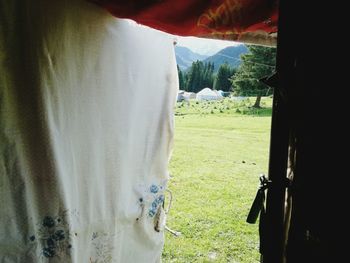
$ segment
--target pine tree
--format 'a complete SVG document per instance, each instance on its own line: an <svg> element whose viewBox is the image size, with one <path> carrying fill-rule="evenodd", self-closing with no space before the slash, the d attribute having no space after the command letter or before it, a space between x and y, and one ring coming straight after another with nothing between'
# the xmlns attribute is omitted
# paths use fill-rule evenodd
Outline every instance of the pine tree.
<svg viewBox="0 0 350 263"><path fill-rule="evenodd" d="M213 88L214 76L214 64L210 62L209 62L207 63L206 64L206 71L204 77L204 87L208 87L212 89Z"/></svg>
<svg viewBox="0 0 350 263"><path fill-rule="evenodd" d="M234 75L235 71L235 70L231 68L228 64L229 63L225 63L220 66L220 67L217 74L214 88L217 90L219 90L226 91L226 92L231 90L232 82L231 84L230 78Z"/></svg>
<svg viewBox="0 0 350 263"><path fill-rule="evenodd" d="M185 79L183 73L177 64L178 75L179 83L179 88L180 90L184 90L185 88Z"/></svg>
<svg viewBox="0 0 350 263"><path fill-rule="evenodd" d="M253 107L259 108L260 104L261 96L265 95L269 95L270 89L264 84L258 80L264 77L271 75L275 69L276 53L276 49L274 48L259 46L252 46L248 46L249 53L241 55L242 63L239 67L236 73L230 80L231 80L234 92L238 95L247 96L257 96L256 100Z"/></svg>
<svg viewBox="0 0 350 263"><path fill-rule="evenodd" d="M193 62L187 73L183 74L184 84L185 90L188 91L193 92L197 92L201 90L206 87L213 88L214 78L214 64L210 62L204 63L201 61L196 61L194 62ZM180 74L179 76L179 82L180 80Z"/></svg>
<svg viewBox="0 0 350 263"><path fill-rule="evenodd" d="M192 92L197 92L201 90L205 84L206 82L204 78L205 78L205 65L200 61L195 61L197 62L193 62L191 67L187 75L188 81L186 85L186 90Z"/></svg>

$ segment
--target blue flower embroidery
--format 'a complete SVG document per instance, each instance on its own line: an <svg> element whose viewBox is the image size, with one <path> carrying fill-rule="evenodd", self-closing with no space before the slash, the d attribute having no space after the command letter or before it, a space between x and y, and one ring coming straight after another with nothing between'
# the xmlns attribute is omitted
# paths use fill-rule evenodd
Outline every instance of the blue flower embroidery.
<svg viewBox="0 0 350 263"><path fill-rule="evenodd" d="M55 223L54 219L52 217L48 216L46 216L43 220L43 226L47 227L49 228L54 227Z"/></svg>
<svg viewBox="0 0 350 263"><path fill-rule="evenodd" d="M50 248L54 248L55 246L55 242L53 238L48 238L46 241L48 247Z"/></svg>
<svg viewBox="0 0 350 263"><path fill-rule="evenodd" d="M164 195L160 195L156 200L156 201L158 204L162 204L163 203L165 198L164 199Z"/></svg>
<svg viewBox="0 0 350 263"><path fill-rule="evenodd" d="M55 256L55 252L54 248L50 247L46 247L42 249L44 250L42 251L44 256L47 258L51 258Z"/></svg>
<svg viewBox="0 0 350 263"><path fill-rule="evenodd" d="M152 209L150 209L149 212L149 216L152 217L156 214L156 211Z"/></svg>
<svg viewBox="0 0 350 263"><path fill-rule="evenodd" d="M153 184L150 188L151 193L157 193L159 190L158 186L154 185Z"/></svg>
<svg viewBox="0 0 350 263"><path fill-rule="evenodd" d="M160 185L158 186L154 184L152 184L149 189L150 193L154 194L152 196L153 202L150 204L148 212L148 216L153 217L155 216L158 210L159 206L163 203L165 199L164 194L160 194L164 192L163 187L164 189L164 187ZM139 200L144 200L141 198L140 198ZM141 202L143 201L139 201Z"/></svg>
<svg viewBox="0 0 350 263"><path fill-rule="evenodd" d="M42 220L37 223L38 229L36 235L30 235L29 239L32 243L40 246L41 255L46 258L60 257L65 254L71 253L68 251L72 246L70 242L71 238L68 222L65 219L68 210L60 212L59 216L45 216Z"/></svg>
<svg viewBox="0 0 350 263"><path fill-rule="evenodd" d="M157 200L153 201L151 207L152 205L152 209L156 209L158 205L159 204L155 201Z"/></svg>
<svg viewBox="0 0 350 263"><path fill-rule="evenodd" d="M59 241L64 239L65 237L65 235L64 230L58 230L54 233L53 238L54 240Z"/></svg>

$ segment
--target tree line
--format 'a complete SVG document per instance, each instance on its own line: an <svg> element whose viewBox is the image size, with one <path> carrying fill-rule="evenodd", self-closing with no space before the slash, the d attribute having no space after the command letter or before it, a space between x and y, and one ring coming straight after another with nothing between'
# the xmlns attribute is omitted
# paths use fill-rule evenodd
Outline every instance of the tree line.
<svg viewBox="0 0 350 263"><path fill-rule="evenodd" d="M183 90L196 93L206 87L227 92L232 92L237 96L257 96L254 107L260 107L260 102L261 96L272 95L272 90L260 81L261 78L272 75L275 70L276 52L275 48L260 46L249 45L248 48L249 52L240 56L241 63L238 68L232 68L227 63L221 64L216 74L214 71L214 63L209 62L195 61L187 71L181 71L178 66L179 88Z"/></svg>
<svg viewBox="0 0 350 263"><path fill-rule="evenodd" d="M206 87L213 89L227 91L231 91L231 83L229 78L235 74L236 69L232 68L226 63L221 65L217 73L214 72L214 63L209 62L195 61L187 71L181 71L178 66L179 85L179 89L187 91L196 93Z"/></svg>

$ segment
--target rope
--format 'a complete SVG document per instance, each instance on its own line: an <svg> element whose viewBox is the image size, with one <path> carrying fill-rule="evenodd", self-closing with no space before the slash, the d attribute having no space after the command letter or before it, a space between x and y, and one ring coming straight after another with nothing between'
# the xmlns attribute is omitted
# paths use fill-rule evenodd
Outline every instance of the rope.
<svg viewBox="0 0 350 263"><path fill-rule="evenodd" d="M167 209L166 208L165 212L167 215L170 211L172 203L173 196L171 191L169 189L165 190L168 192L170 197L169 199L169 203ZM166 225L165 226L165 230L166 230L177 237L181 235L181 232L173 230Z"/></svg>

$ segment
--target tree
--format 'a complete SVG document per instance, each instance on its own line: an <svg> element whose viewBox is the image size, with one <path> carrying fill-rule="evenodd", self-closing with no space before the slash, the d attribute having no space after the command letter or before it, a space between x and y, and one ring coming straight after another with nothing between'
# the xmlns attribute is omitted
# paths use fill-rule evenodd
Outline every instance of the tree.
<svg viewBox="0 0 350 263"><path fill-rule="evenodd" d="M214 75L214 64L210 62L206 63L205 62L203 75L202 86L203 88L207 87L212 88L213 86L214 78L213 73Z"/></svg>
<svg viewBox="0 0 350 263"><path fill-rule="evenodd" d="M177 66L178 74L179 84L179 88L180 90L184 90L185 88L185 79L183 73L179 67L180 66Z"/></svg>
<svg viewBox="0 0 350 263"><path fill-rule="evenodd" d="M257 96L256 100L253 107L260 108L261 96L265 95L269 95L271 91L267 86L258 80L264 77L271 75L275 70L276 53L276 49L268 47L248 45L249 53L241 55L242 62L237 71L235 75L230 78L233 88L234 92L238 95L249 96Z"/></svg>
<svg viewBox="0 0 350 263"><path fill-rule="evenodd" d="M235 70L230 67L226 61L225 63L221 65L216 76L215 82L214 89L219 90L226 91L226 92L231 90L232 82L231 84L230 77L234 76Z"/></svg>
<svg viewBox="0 0 350 263"><path fill-rule="evenodd" d="M193 62L191 67L188 72L188 79L186 87L186 90L192 92L196 92L197 88L198 89L200 77L200 69L199 69L201 62L199 61L195 61L197 62Z"/></svg>
<svg viewBox="0 0 350 263"><path fill-rule="evenodd" d="M196 61L194 62L193 63L185 77L186 81L185 90L188 91L193 92L197 92L206 87L208 87L212 88L213 84L213 77L214 65L211 63L204 63L201 61Z"/></svg>

